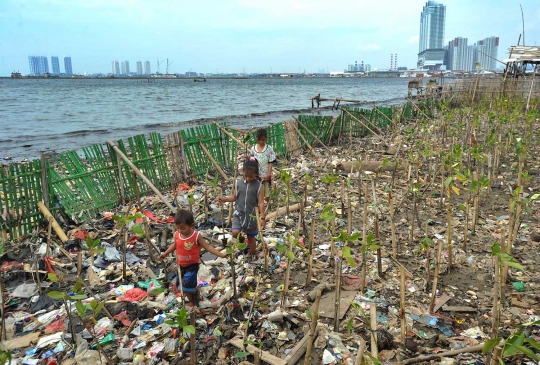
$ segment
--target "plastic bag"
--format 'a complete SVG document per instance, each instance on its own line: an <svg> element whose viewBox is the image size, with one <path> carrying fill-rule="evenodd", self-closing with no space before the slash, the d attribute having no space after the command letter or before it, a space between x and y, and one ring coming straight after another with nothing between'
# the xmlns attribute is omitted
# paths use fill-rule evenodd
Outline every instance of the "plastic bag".
<svg viewBox="0 0 540 365"><path fill-rule="evenodd" d="M77 335L77 349L75 354L75 358L77 365L107 365L104 357L100 355L98 351L94 350L90 350L88 347L88 343L79 335Z"/></svg>

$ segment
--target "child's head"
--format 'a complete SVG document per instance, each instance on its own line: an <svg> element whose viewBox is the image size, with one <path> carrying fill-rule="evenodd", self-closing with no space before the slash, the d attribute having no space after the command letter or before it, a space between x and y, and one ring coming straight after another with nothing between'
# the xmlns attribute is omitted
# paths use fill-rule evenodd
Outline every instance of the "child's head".
<svg viewBox="0 0 540 365"><path fill-rule="evenodd" d="M265 146L267 141L267 133L266 129L262 128L260 129L258 129L257 132L256 136L257 142L260 146Z"/></svg>
<svg viewBox="0 0 540 365"><path fill-rule="evenodd" d="M183 236L188 236L192 233L195 224L194 217L191 211L182 209L177 211L175 217L175 222L176 230Z"/></svg>
<svg viewBox="0 0 540 365"><path fill-rule="evenodd" d="M243 165L243 176L247 183L249 183L254 180L255 180L258 175L259 171L258 170L258 164L256 160L246 160Z"/></svg>

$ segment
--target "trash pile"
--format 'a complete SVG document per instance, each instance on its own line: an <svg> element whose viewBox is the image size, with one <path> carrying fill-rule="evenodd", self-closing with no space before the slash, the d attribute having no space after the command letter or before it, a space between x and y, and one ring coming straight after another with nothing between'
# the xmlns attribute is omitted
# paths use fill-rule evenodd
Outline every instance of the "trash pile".
<svg viewBox="0 0 540 365"><path fill-rule="evenodd" d="M62 243L47 226L35 234L5 245L1 262L3 310L2 353L10 352L13 364L160 364L205 363L227 364L246 362L292 365L308 359L306 363L358 364L362 357L367 363L419 363L436 359L445 364L485 364L480 345L492 338L494 282L495 241L503 242L507 228L515 223L508 214L509 185L515 184L511 153L502 157L501 171L492 178L490 194L483 195L474 232L469 229L466 249L462 245L465 221L471 219L459 205L464 205L462 196L453 197L456 208L447 214L447 196L428 160L411 168L385 168L384 160L394 158L375 136L343 140L341 145L323 149L315 147L312 154L293 157L289 165L277 165L275 189L267 214L269 221L259 240L259 256L252 262L226 227L230 205L220 206L215 197L231 191L232 185L222 190L203 181L193 185L182 184L175 190L163 194L174 207L192 208L199 230L211 245L231 254L226 259L203 252L198 273L198 303L188 303L175 283L178 270L172 258L160 262L157 258L173 241L174 215L158 197L149 195L118 208L81 225L72 225L67 217L54 216L69 239ZM529 211L520 224L511 258L503 257L502 265L510 263L506 292L496 336L507 339L519 324L540 320L537 294L540 277L536 267L540 235L540 205L531 198ZM529 198L538 192L538 145L529 148ZM392 140L393 152L405 155L414 148L399 135ZM379 162L376 169L362 170L350 156L361 156L365 162ZM526 332L527 339L540 342L537 325L531 325ZM450 216L453 249L447 245Z"/></svg>

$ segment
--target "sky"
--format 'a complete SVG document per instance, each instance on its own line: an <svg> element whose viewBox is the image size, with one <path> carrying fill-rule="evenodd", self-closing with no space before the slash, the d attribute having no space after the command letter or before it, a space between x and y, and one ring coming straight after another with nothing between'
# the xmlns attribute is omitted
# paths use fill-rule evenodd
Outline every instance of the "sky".
<svg viewBox="0 0 540 365"><path fill-rule="evenodd" d="M62 57L71 55L74 73L111 73L111 60L128 60L132 71L136 69L135 62L150 60L152 72L156 71L157 59L169 59L171 73L183 73L189 71L208 73L242 73L343 71L351 63L363 61L374 68L385 69L390 68L390 55L397 53L398 65L414 69L417 61L420 13L426 1L414 0L332 0L202 0L198 1L164 0L0 0L0 76L7 76L13 71L29 74L28 55L40 55L49 57L55 55L61 57L61 72L64 72ZM506 59L509 46L515 45L522 30L520 3L523 7L525 22L525 41L527 45L540 45L540 0L448 0L440 2L446 5L446 20L445 37L447 41L456 37L467 37L470 44L490 36L500 36L499 59ZM159 70L165 72L166 60Z"/></svg>

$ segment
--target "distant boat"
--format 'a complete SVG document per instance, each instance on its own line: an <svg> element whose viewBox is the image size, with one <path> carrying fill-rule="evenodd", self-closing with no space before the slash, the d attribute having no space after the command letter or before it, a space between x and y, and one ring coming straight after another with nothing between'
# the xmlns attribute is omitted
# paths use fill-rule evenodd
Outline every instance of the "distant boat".
<svg viewBox="0 0 540 365"><path fill-rule="evenodd" d="M206 78L194 78L194 82L206 82Z"/></svg>
<svg viewBox="0 0 540 365"><path fill-rule="evenodd" d="M22 76L20 72L12 72L11 74L11 78L22 78Z"/></svg>

